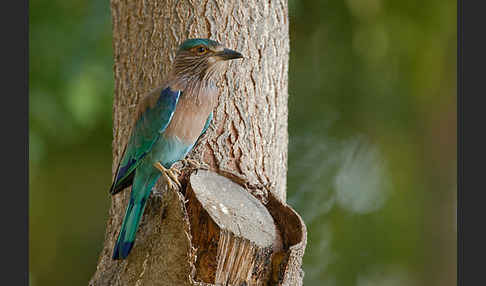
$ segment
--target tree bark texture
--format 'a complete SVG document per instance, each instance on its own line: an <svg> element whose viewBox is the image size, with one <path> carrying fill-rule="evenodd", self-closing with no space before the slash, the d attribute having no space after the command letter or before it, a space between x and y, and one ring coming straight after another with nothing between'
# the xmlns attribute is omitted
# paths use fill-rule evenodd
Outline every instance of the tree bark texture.
<svg viewBox="0 0 486 286"><path fill-rule="evenodd" d="M205 162L214 171L239 183L268 208L279 230L284 249L280 252L272 254L272 267L281 269L271 272L273 285L301 285L303 273L300 268L306 241L305 226L299 216L285 204L286 197L288 93L287 89L289 50L288 17L287 1L236 1L214 0L191 1L185 0L111 0L115 81L113 115L114 124L113 157L114 172L124 147L128 142L133 113L140 98L152 89L160 85L168 73L178 45L185 39L199 37L215 39L226 47L242 52L246 59L231 62L217 83L220 93L212 124L203 138L188 157ZM197 250L191 242L191 221L187 211L187 199L182 192L165 191L164 180L159 180L147 204L137 235L134 247L126 261L112 261L111 256L129 197L129 188L112 198L104 244L95 273L89 285L211 285L194 279L196 271Z"/></svg>

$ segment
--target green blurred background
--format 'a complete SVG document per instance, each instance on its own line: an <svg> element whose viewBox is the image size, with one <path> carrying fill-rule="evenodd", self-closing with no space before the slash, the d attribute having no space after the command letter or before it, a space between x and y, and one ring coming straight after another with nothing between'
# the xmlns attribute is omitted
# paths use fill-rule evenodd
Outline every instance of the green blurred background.
<svg viewBox="0 0 486 286"><path fill-rule="evenodd" d="M317 1L289 0L291 48L289 78L289 140L288 201L303 217L308 227L308 244L304 259L305 285L329 285L348 286L456 285L456 0L407 1L375 0ZM30 96L29 138L30 224L30 285L86 285L94 271L102 245L110 200L107 191L111 178L112 103L113 89L110 1L78 0L35 0L30 2Z"/></svg>

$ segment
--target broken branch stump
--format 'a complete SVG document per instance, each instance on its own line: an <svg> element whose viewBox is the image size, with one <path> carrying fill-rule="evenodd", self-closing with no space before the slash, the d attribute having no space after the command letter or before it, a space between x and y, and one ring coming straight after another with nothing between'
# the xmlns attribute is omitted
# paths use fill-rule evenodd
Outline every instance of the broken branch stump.
<svg viewBox="0 0 486 286"><path fill-rule="evenodd" d="M111 254L116 238L116 231L110 231L96 271L89 284L93 286L117 285L160 286L186 285L209 286L217 285L240 286L274 285L301 286L303 281L302 260L306 244L306 228L299 215L289 206L281 202L270 192L265 205L250 194L246 189L226 177L210 171L200 170L184 176L182 192L168 190L162 193L156 192L150 196L147 210L143 216L132 251L126 260L116 261L111 259ZM108 225L118 226L122 221Z"/></svg>
<svg viewBox="0 0 486 286"><path fill-rule="evenodd" d="M187 191L187 209L191 226L191 233L193 245L196 249L196 272L195 279L201 281L218 285L246 285L263 285L268 279L271 269L270 263L274 245L278 245L277 238L280 239L272 217L264 205L238 185L225 177L206 171L199 171L191 176Z"/></svg>
<svg viewBox="0 0 486 286"><path fill-rule="evenodd" d="M288 248L292 243L297 244L302 237L302 227L300 218L296 219L295 214L287 210L282 216L288 216L293 225L291 234L287 227L283 227L284 233L293 236L283 238L280 230L285 223L280 216L276 222L271 213L278 215L280 203L274 198L270 198L269 204L273 207L271 211L242 187L229 179L209 171L199 171L191 175L186 192L186 206L188 212L193 246L196 250L194 280L217 285L280 285L283 281L289 260L289 256L284 249L284 240ZM295 275L302 279L301 260L298 271Z"/></svg>

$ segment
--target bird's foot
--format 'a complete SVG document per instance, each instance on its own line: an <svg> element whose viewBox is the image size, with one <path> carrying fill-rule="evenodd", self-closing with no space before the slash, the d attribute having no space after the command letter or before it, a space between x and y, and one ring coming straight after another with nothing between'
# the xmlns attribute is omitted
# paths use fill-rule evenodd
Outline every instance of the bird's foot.
<svg viewBox="0 0 486 286"><path fill-rule="evenodd" d="M179 174L180 176L180 171L175 168L166 169L163 165L158 162L154 164L154 167L158 169L161 172L165 179L169 188L176 191L180 189L181 188L181 184L178 179Z"/></svg>
<svg viewBox="0 0 486 286"><path fill-rule="evenodd" d="M209 165L203 162L199 162L195 160L191 159L183 159L182 161L185 165L189 165L192 169L200 169L209 170Z"/></svg>

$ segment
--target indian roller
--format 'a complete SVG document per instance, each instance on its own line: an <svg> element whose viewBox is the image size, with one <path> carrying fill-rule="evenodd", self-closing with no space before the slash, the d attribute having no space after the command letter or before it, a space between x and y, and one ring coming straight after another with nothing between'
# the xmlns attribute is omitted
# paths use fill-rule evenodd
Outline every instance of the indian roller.
<svg viewBox="0 0 486 286"><path fill-rule="evenodd" d="M149 93L141 99L137 106L129 140L124 150L109 192L113 195L118 193L127 187L132 186L130 198L112 256L113 259L125 259L129 254L133 246L136 234L147 200L156 181L163 175L169 188L177 189L180 185L177 176L178 170L171 167L175 162L185 160L186 155L190 152L208 128L213 118L213 110L217 99L218 91L214 81L221 70L224 62L233 59L244 58L239 52L225 48L218 42L208 39L197 38L184 41L178 48L170 73L162 85Z"/></svg>

